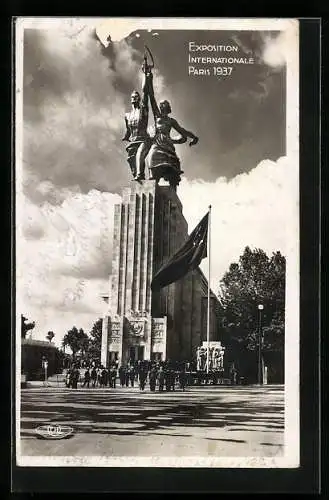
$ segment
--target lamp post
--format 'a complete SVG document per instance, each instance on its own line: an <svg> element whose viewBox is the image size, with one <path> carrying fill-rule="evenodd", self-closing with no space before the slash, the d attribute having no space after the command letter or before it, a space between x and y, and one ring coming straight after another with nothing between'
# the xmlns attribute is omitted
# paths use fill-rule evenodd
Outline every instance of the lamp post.
<svg viewBox="0 0 329 500"><path fill-rule="evenodd" d="M42 366L44 369L44 385L46 386L48 385L47 380L48 376L47 375L48 361L46 357L44 355L42 358Z"/></svg>
<svg viewBox="0 0 329 500"><path fill-rule="evenodd" d="M258 346L258 385L262 385L263 381L262 372L262 312L264 308L265 307L261 304L258 305L259 315L259 325Z"/></svg>

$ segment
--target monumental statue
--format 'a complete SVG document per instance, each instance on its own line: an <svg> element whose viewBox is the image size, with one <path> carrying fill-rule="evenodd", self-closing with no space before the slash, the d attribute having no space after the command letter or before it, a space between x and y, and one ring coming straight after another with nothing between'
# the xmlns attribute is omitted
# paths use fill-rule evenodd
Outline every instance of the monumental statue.
<svg viewBox="0 0 329 500"><path fill-rule="evenodd" d="M198 347L197 350L197 369L198 371L202 371L206 369L207 359L207 350L203 347Z"/></svg>
<svg viewBox="0 0 329 500"><path fill-rule="evenodd" d="M126 132L122 140L130 142L126 148L128 156L127 160L129 164L133 178L138 181L145 179L145 159L151 144L151 140L147 130L149 110L148 105L148 83L153 65L149 65L145 53L142 69L144 74L142 88L142 98L138 91L134 90L131 95L131 101L132 107L131 111L125 114Z"/></svg>
<svg viewBox="0 0 329 500"><path fill-rule="evenodd" d="M197 370L201 371L206 370L208 364L209 370L218 371L223 371L224 367L224 355L225 347L221 345L220 341L216 342L212 342L208 350L207 348L207 342L203 342L203 346L199 346L196 351ZM208 361L208 352L209 350L209 364Z"/></svg>
<svg viewBox="0 0 329 500"><path fill-rule="evenodd" d="M152 69L154 64L152 55L147 47L146 47L152 59L152 64L148 63L146 53L144 57L144 62L142 69L144 74L142 90L143 94L142 99L136 90L131 94L132 111L125 116L126 126L126 133L123 140L130 142L126 149L128 153L128 162L135 180L140 181L145 179L145 160L147 160L150 174L149 178L158 181L163 177L174 189L180 183L182 172L180 165L180 161L176 153L174 144L183 144L190 138L190 146L197 144L199 138L190 131L183 128L174 118L170 117L171 111L170 103L165 99L158 104L154 94ZM148 120L148 99L150 100L155 124L155 135L151 138L147 132ZM171 134L172 129L179 133L180 137L172 139Z"/></svg>
<svg viewBox="0 0 329 500"><path fill-rule="evenodd" d="M169 182L171 186L176 187L180 181L180 176L183 172L180 167L180 161L175 151L174 144L181 144L186 142L188 137L192 139L189 144L191 146L198 142L198 138L191 132L181 127L175 119L169 116L171 112L171 108L170 103L166 100L161 101L158 107L154 94L152 73L149 79L149 95L155 122L155 135L153 139L149 154L149 168L151 173L151 177L158 180L162 177ZM172 129L179 133L180 137L176 139L172 138L170 134Z"/></svg>

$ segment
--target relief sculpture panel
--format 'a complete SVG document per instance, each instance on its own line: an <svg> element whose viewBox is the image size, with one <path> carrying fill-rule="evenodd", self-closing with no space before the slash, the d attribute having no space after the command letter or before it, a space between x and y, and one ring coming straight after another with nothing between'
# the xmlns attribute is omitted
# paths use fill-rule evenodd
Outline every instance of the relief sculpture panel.
<svg viewBox="0 0 329 500"><path fill-rule="evenodd" d="M111 325L110 342L113 344L119 344L121 341L121 325L119 321L114 321L110 323L112 324Z"/></svg>
<svg viewBox="0 0 329 500"><path fill-rule="evenodd" d="M158 320L154 319L152 321L152 344L160 344L164 342L165 340L165 326L166 326L163 320L161 319Z"/></svg>

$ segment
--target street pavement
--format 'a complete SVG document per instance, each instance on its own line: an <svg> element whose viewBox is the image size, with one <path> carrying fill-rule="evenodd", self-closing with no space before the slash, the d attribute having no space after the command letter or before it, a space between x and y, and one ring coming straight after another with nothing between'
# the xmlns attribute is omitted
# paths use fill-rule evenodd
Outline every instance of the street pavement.
<svg viewBox="0 0 329 500"><path fill-rule="evenodd" d="M147 388L143 393L137 388L96 389L49 387L26 388L21 391L21 455L26 456L141 456L174 457L194 456L217 457L279 457L283 455L284 426L284 386L203 386L199 387L188 387L185 392L178 390L174 392L152 393ZM35 431L37 426L48 423L73 426L74 434L69 439L55 440L39 439Z"/></svg>

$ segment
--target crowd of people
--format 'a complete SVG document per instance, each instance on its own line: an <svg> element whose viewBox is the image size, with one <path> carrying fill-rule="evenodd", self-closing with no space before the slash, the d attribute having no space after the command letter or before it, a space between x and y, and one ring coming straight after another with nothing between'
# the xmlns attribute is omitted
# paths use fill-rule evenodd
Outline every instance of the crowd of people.
<svg viewBox="0 0 329 500"><path fill-rule="evenodd" d="M114 388L118 386L122 388L139 386L140 390L144 391L147 385L152 392L159 391L174 391L178 389L185 391L186 387L195 383L200 385L204 383L209 383L218 384L222 376L222 372L214 372L207 374L200 372L194 372L190 363L153 362L147 361L139 361L137 362L130 362L125 365L118 366L117 363L113 363L107 368L102 365L98 365L94 362L89 365L85 363L76 364L67 370L65 382L67 387L77 389L78 385L85 388L103 388L107 387Z"/></svg>

